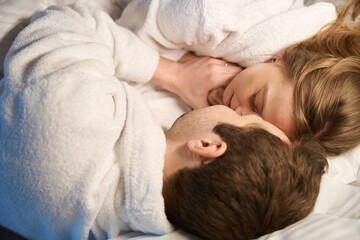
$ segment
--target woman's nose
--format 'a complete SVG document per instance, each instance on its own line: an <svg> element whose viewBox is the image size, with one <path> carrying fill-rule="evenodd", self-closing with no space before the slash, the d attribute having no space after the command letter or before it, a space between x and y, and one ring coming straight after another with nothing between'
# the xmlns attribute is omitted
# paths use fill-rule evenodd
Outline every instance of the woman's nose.
<svg viewBox="0 0 360 240"><path fill-rule="evenodd" d="M242 116L242 112L243 108L242 106L239 106L235 108L235 112L240 115Z"/></svg>

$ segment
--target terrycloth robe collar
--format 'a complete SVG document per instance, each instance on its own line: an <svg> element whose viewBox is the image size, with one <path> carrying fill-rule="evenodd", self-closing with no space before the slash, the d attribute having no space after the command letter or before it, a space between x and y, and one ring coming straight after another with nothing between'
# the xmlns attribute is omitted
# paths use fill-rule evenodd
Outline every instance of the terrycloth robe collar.
<svg viewBox="0 0 360 240"><path fill-rule="evenodd" d="M164 157L166 146L165 136L161 128L156 125L153 120L147 106L140 95L134 91L127 91L127 117L121 137L120 143L124 161L124 185L125 189L124 198L124 204L125 212L128 218L130 226L133 230L162 234L172 231L172 226L168 221L165 214L164 200L162 196ZM129 90L130 87L124 84L126 89ZM132 106L137 106L135 112ZM148 115L150 118L143 118ZM149 112L145 115L144 112Z"/></svg>

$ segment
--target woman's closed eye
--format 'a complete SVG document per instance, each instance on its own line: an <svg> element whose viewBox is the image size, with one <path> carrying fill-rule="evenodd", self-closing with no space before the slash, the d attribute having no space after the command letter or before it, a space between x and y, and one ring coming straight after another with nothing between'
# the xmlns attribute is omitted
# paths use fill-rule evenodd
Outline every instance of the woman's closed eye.
<svg viewBox="0 0 360 240"><path fill-rule="evenodd" d="M263 111L264 111L267 99L268 89L269 91L269 86L270 85L266 84L263 86L251 96L250 101L250 103L252 110L253 111L263 117Z"/></svg>
<svg viewBox="0 0 360 240"><path fill-rule="evenodd" d="M253 111L259 114L259 109L256 103L257 103L256 99L258 96L261 89L260 89L257 91L251 96L250 103L252 110Z"/></svg>

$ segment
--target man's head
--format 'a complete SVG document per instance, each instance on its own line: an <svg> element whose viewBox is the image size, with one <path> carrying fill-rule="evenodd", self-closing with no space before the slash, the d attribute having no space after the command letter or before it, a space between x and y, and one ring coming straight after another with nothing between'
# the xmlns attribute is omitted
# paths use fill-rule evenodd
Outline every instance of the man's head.
<svg viewBox="0 0 360 240"><path fill-rule="evenodd" d="M240 122L241 118L228 120L225 111L218 118L224 117L226 124L220 124L214 127L212 133L219 138L212 137L207 141L200 141L197 147L199 152L185 149L191 148L191 143L177 145L180 152L192 162L195 157L202 159L199 165L190 165L165 176L163 191L166 211L169 220L183 229L196 234L206 239L251 239L285 227L307 216L313 209L319 190L321 177L327 164L324 153L316 142L306 141L298 142L294 146L290 146L268 131L277 131L269 129L259 121L255 123L251 121L241 126ZM188 130L183 126L172 133L167 134L170 139L178 135L182 139L191 139L190 135L203 136L205 130L217 121L196 119L197 115L205 114L201 118L223 110L210 108L211 112L196 113L183 117L184 122L195 118ZM196 130L196 124L202 124ZM215 156L210 154L219 151ZM204 157L203 151L207 152Z"/></svg>
<svg viewBox="0 0 360 240"><path fill-rule="evenodd" d="M227 123L237 127L255 126L263 129L280 138L285 142L290 143L286 135L279 129L273 125L265 121L256 114L250 114L245 116L241 116L231 109L222 105L217 105L211 107L199 109L185 114L176 120L176 121L166 134L167 146L165 157L164 178L166 178L178 170L187 167L198 167L204 163L208 163L220 156L226 151L227 145L221 137L213 131L213 128L220 123Z"/></svg>

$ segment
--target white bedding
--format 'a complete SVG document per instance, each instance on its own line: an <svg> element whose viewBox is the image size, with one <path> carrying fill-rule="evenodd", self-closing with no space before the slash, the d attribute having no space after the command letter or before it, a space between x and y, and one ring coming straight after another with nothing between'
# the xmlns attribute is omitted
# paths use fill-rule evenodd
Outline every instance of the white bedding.
<svg viewBox="0 0 360 240"><path fill-rule="evenodd" d="M272 240L283 239L360 239L360 174L359 170L360 162L360 145L353 150L338 157L329 160L330 167L328 173L324 176L319 197L313 214L307 218L284 229L262 237L260 239L268 239ZM65 4L77 1L87 2L104 10L110 14L113 18L119 17L122 7L131 0L46 0L42 1L38 0L0 0L0 75L2 75L2 62L7 50L18 31L22 29L27 24L27 20L35 11L46 7L53 4ZM190 110L188 106L175 96L149 84L136 87L148 101L150 107L159 123L164 129L168 129L176 118L183 113ZM174 240L179 239L198 239L192 235L179 230L163 236L145 235L141 233L133 232L111 239L114 240L131 239L135 240L146 239ZM339 4L344 0L327 0ZM308 3L315 2L310 0Z"/></svg>

